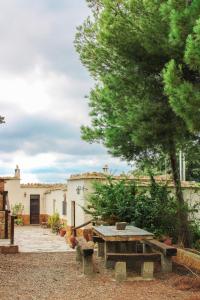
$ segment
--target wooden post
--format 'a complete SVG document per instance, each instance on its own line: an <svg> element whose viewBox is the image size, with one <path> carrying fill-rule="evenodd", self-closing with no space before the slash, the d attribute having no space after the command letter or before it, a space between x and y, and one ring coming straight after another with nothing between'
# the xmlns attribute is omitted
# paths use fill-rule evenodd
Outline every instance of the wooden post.
<svg viewBox="0 0 200 300"><path fill-rule="evenodd" d="M94 250L92 249L82 249L83 256L82 257L83 261L82 259L83 265L83 273L86 275L92 275L94 273L93 266L93 256Z"/></svg>
<svg viewBox="0 0 200 300"><path fill-rule="evenodd" d="M81 246L78 244L76 247L76 261L81 262L82 262L82 255L81 250Z"/></svg>
<svg viewBox="0 0 200 300"><path fill-rule="evenodd" d="M97 252L97 256L100 257L104 257L104 243L100 242L96 245L98 245Z"/></svg>
<svg viewBox="0 0 200 300"><path fill-rule="evenodd" d="M7 191L3 191L3 210L6 210L6 200L8 192Z"/></svg>
<svg viewBox="0 0 200 300"><path fill-rule="evenodd" d="M11 216L11 226L10 230L11 228L10 240L10 244L13 245L14 243L14 224L15 216Z"/></svg>
<svg viewBox="0 0 200 300"><path fill-rule="evenodd" d="M5 229L4 227L5 233L5 239L8 239L8 210L5 210Z"/></svg>
<svg viewBox="0 0 200 300"><path fill-rule="evenodd" d="M172 272L172 261L171 257L166 256L163 254L161 254L161 268L162 272L166 273L171 272Z"/></svg>

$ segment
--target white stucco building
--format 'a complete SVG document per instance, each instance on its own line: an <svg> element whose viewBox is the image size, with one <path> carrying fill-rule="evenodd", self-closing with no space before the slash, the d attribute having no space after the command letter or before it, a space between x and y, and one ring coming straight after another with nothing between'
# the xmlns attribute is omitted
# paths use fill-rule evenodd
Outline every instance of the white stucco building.
<svg viewBox="0 0 200 300"><path fill-rule="evenodd" d="M66 207L66 202L67 184L48 184L36 183L20 184L20 170L17 165L14 176L6 177L2 177L5 181L5 191L8 191L8 198L10 205L11 210L17 204L21 203L24 207L22 216L25 225L32 224L39 224L43 221L46 221L49 215L51 215L55 212L59 212L60 218L66 221L67 216Z"/></svg>
<svg viewBox="0 0 200 300"><path fill-rule="evenodd" d="M62 220L66 223L69 230L73 227L79 226L91 220L91 216L87 215L82 208L86 205L88 197L93 191L93 185L94 181L105 181L107 173L104 172L98 173L97 172L72 175L65 184L48 184L36 183L20 184L20 171L18 167L16 167L14 176L1 178L5 180L5 191L8 191L8 196L11 208L16 204L22 203L24 208L22 217L25 225L32 224L39 224L43 221L46 221L49 216L56 212L58 212ZM193 182L182 181L182 186L184 197L186 201L192 204L200 203L200 184ZM147 176L134 178L133 176L129 176L127 180L136 180L138 186L142 188L148 187L150 180ZM167 183L170 190L174 193L174 186L171 179L159 175L155 180L161 183ZM113 176L117 180L124 178L124 174L120 176ZM200 218L200 214L198 213L197 217Z"/></svg>

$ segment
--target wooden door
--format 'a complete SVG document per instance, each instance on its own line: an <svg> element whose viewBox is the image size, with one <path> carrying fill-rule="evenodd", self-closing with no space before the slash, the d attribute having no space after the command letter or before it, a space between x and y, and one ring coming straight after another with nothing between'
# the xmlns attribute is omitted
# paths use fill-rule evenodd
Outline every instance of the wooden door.
<svg viewBox="0 0 200 300"><path fill-rule="evenodd" d="M30 195L30 224L39 224L40 222L40 195Z"/></svg>
<svg viewBox="0 0 200 300"><path fill-rule="evenodd" d="M71 204L71 224L74 228L76 225L76 206L75 201L72 201Z"/></svg>

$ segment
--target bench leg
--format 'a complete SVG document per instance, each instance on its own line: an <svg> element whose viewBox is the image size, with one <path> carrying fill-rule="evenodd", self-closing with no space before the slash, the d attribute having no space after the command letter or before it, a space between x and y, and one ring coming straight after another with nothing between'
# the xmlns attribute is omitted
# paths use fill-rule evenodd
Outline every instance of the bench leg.
<svg viewBox="0 0 200 300"><path fill-rule="evenodd" d="M98 244L97 252L97 256L100 257L104 257L104 243L98 243L97 246Z"/></svg>
<svg viewBox="0 0 200 300"><path fill-rule="evenodd" d="M107 253L110 252L117 252L115 251L116 249L116 243L114 242L104 242L104 255L105 267L108 268L114 268L115 262L109 259L108 260Z"/></svg>
<svg viewBox="0 0 200 300"><path fill-rule="evenodd" d="M153 279L154 269L154 262L143 262L142 265L141 274L144 279Z"/></svg>
<svg viewBox="0 0 200 300"><path fill-rule="evenodd" d="M81 262L82 262L82 257L81 248L78 244L76 247L76 261Z"/></svg>
<svg viewBox="0 0 200 300"><path fill-rule="evenodd" d="M125 281L127 277L126 265L126 262L116 262L115 267L115 277L116 281L120 281L118 282Z"/></svg>
<svg viewBox="0 0 200 300"><path fill-rule="evenodd" d="M87 256L84 257L83 255L83 272L85 275L89 275L93 274L93 256L91 255Z"/></svg>
<svg viewBox="0 0 200 300"><path fill-rule="evenodd" d="M162 254L161 255L161 268L162 272L166 273L168 272L172 272L172 262L171 257L168 257Z"/></svg>

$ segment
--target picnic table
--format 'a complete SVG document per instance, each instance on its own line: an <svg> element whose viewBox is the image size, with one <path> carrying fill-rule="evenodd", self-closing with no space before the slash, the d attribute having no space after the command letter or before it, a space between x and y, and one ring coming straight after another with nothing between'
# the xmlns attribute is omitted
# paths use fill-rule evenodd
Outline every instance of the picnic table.
<svg viewBox="0 0 200 300"><path fill-rule="evenodd" d="M93 241L98 244L98 249L97 253L99 257L103 257L105 261L105 266L109 268L114 266L117 261L126 261L127 264L131 265L139 262L150 261L161 261L162 266L167 270L171 270L171 256L176 254L176 248L165 245L154 239L154 235L147 231L134 226L126 226L126 230L117 230L115 226L93 226Z"/></svg>
<svg viewBox="0 0 200 300"><path fill-rule="evenodd" d="M144 238L149 239L153 239L153 234L149 232L134 226L126 226L126 229L122 230L118 230L117 231L116 226L93 226L93 232L98 236L104 240L106 242L119 242L126 241L124 242L133 241L140 241L144 239Z"/></svg>

